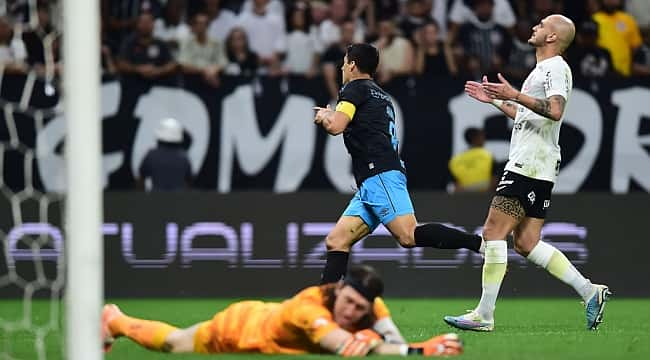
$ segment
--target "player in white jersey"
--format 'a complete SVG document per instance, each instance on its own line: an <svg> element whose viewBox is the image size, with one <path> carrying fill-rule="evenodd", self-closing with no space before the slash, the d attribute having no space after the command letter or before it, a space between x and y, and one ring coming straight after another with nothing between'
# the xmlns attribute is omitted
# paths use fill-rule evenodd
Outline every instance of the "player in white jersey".
<svg viewBox="0 0 650 360"><path fill-rule="evenodd" d="M530 261L544 268L557 278L573 287L586 303L587 328L595 330L601 322L605 303L610 294L607 286L593 284L581 274L557 248L540 240L542 227L550 201L551 191L558 175L560 160L559 133L567 101L570 97L572 86L571 70L561 55L571 43L575 34L575 27L571 20L561 15L550 15L534 26L528 43L536 48L537 64L524 83L521 91L514 88L498 73L499 83L492 83L484 76L482 83L470 81L466 83L465 90L468 95L481 102L493 104L507 116L515 120L512 133L509 160L497 188L483 229L484 247L484 260L482 280L482 296L477 307L466 315L444 317L445 322L457 328L480 331L492 331L494 327L494 310L499 289L506 271L507 259L507 235L513 234L515 250Z"/></svg>

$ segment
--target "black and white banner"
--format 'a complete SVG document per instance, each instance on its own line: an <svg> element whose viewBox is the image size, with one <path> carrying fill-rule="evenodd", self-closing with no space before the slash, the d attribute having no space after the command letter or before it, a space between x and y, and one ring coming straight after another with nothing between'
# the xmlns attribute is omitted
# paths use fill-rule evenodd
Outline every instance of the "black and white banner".
<svg viewBox="0 0 650 360"><path fill-rule="evenodd" d="M126 85L116 80L105 81L102 86L103 164L104 184L107 189L130 189L145 154L155 143L154 131L160 119L171 116L179 120L185 129L187 147L198 188L218 190L223 193L238 190L269 190L280 193L301 190L334 189L340 192L352 192L354 183L351 172L351 162L340 137L331 137L313 124L313 106L326 104L329 100L321 79L308 80L299 78L277 79L259 78L247 83L235 78L225 78L219 89L196 86L179 87ZM631 82L577 84L569 102L560 140L563 157L559 179L553 191L560 193L574 193L581 190L626 193L632 191L650 192L650 85ZM402 156L407 166L410 188L444 190L449 180L447 165L450 156L466 148L462 133L470 126L486 127L487 147L501 163L507 159L511 123L493 107L474 101L462 93L462 81L435 81L409 78L396 81L386 88L395 100ZM24 79L7 75L2 81L2 95L5 111L1 113L0 141L5 142L5 183L17 190L25 187L25 182L32 182L36 188L56 192L65 190L65 165L64 156L65 115L61 113L57 97L47 97L36 82L31 100L23 97ZM30 155L33 159L33 171L27 171ZM7 121L8 111L13 115L13 121Z"/></svg>

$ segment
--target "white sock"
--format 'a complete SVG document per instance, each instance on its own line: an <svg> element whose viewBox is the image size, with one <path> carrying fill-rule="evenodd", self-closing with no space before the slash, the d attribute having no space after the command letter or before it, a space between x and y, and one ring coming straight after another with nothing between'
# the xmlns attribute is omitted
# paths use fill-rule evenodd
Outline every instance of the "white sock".
<svg viewBox="0 0 650 360"><path fill-rule="evenodd" d="M553 246L540 240L533 250L530 253L527 258L531 262L544 268L555 277L574 288L578 294L582 297L585 302L591 298L595 292L595 288L588 278L587 279L575 268L562 252Z"/></svg>
<svg viewBox="0 0 650 360"><path fill-rule="evenodd" d="M507 242L504 240L493 240L485 242L485 254L482 278L482 295L479 303L475 311L480 315L483 320L489 321L493 320L496 301L501 284L506 272L507 262Z"/></svg>

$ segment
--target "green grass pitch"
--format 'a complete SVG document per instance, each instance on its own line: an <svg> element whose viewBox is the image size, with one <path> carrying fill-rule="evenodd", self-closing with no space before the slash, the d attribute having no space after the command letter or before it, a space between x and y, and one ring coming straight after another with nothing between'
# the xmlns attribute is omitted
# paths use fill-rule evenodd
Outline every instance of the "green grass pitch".
<svg viewBox="0 0 650 360"><path fill-rule="evenodd" d="M496 316L496 330L492 333L459 332L467 348L461 359L650 359L650 299L614 299L606 305L605 321L597 332L585 331L584 309L577 299L532 299L507 298L498 300ZM441 321L444 315L461 313L475 304L476 299L404 299L388 298L387 302L393 317L407 339L413 341L423 340L431 335L454 331ZM193 299L181 300L155 299L121 300L112 300L119 304L124 311L133 316L166 321L178 326L187 326L210 317L235 299ZM6 329L7 319L15 320L22 317L23 305L20 301L0 299L0 359L37 359L35 334L28 331L13 331L8 333ZM126 339L119 339L105 359L206 359L199 355L157 354L140 348ZM56 329L45 337L43 349L49 359L61 359L62 332ZM34 300L32 322L41 325L47 324L52 309L47 302ZM238 355L219 355L220 359L290 359L305 358L322 359L324 356L272 356L242 354Z"/></svg>

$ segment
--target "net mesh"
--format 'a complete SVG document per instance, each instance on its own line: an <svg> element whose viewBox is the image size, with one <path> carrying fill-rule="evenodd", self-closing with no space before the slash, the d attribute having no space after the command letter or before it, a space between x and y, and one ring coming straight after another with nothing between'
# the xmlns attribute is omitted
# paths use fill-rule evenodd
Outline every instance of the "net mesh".
<svg viewBox="0 0 650 360"><path fill-rule="evenodd" d="M58 31L59 5L56 1L18 0L0 0L0 101L0 236L2 252L0 258L0 359L32 359L63 358L62 320L64 273L64 255L61 213L62 196L44 192L37 164L48 156L41 148L62 150L62 144L48 144L47 139L39 136L51 120L60 115L60 107L57 48L60 36Z"/></svg>

